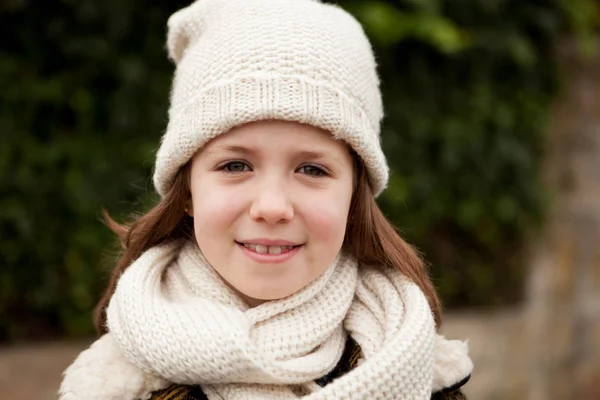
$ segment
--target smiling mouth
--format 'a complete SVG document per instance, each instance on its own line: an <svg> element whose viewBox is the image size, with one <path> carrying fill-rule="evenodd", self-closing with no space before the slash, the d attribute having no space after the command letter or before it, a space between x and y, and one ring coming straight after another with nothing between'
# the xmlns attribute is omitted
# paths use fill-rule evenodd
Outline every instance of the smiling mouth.
<svg viewBox="0 0 600 400"><path fill-rule="evenodd" d="M268 246L259 244L247 243L235 242L239 245L242 246L251 251L256 253L261 254L277 255L286 253L302 245L292 245L272 246Z"/></svg>

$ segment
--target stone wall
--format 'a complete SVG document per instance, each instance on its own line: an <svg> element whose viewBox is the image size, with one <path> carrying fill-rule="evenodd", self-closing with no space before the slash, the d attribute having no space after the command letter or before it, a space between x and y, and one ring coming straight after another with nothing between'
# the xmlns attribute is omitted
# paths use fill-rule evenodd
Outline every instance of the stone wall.
<svg viewBox="0 0 600 400"><path fill-rule="evenodd" d="M532 249L531 267L525 315L527 336L529 395L531 400L581 399L600 378L598 373L600 365L600 46L592 56L586 58L577 53L575 44L566 42L561 50L563 60L562 64L568 78L563 94L556 103L549 130L550 139L545 167L546 182L555 195L544 233L535 242Z"/></svg>

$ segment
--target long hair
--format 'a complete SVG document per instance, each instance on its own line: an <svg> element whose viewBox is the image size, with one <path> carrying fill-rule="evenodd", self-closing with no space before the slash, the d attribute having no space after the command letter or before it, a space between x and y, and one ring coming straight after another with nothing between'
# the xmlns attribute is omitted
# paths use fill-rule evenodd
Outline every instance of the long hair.
<svg viewBox="0 0 600 400"><path fill-rule="evenodd" d="M421 258L414 248L403 240L383 214L376 202L369 184L366 169L360 157L353 153L355 174L353 191L343 248L357 259L359 264L378 265L396 268L421 288L427 298L437 326L441 326L441 305L434 287ZM106 212L104 216L107 224L119 237L123 250L104 294L96 307L94 314L95 327L99 334L106 333L106 309L114 292L119 278L126 268L144 252L154 246L183 238L194 240L193 221L185 212L185 205L190 199L190 176L191 164L189 161L178 173L171 188L157 205L130 225L117 224Z"/></svg>

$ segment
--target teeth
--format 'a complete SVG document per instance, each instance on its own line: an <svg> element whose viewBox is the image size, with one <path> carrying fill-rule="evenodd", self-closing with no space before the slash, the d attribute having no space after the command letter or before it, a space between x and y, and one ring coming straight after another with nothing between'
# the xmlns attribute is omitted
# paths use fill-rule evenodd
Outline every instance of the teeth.
<svg viewBox="0 0 600 400"><path fill-rule="evenodd" d="M247 248L260 254L269 254L276 255L280 254L285 251L291 250L294 246L268 246L257 244L247 243L242 244Z"/></svg>
<svg viewBox="0 0 600 400"><path fill-rule="evenodd" d="M269 246L268 250L269 254L275 254L273 255L281 254L282 250L282 246Z"/></svg>

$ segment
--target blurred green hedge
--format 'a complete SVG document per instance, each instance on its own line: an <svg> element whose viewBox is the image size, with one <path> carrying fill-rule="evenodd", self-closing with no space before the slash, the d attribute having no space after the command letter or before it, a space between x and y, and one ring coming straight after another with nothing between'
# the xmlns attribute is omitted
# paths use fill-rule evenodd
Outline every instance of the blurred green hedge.
<svg viewBox="0 0 600 400"><path fill-rule="evenodd" d="M167 16L190 1L82 0L50 0L38 4L25 0L10 0L0 3L0 128L0 341L88 334L92 329L90 313L105 284L118 250L115 239L99 219L102 205L119 218L144 209L156 200L150 181L155 151L166 124L169 87L174 67L167 61L164 41ZM431 263L436 283L448 306L481 306L511 302L518 298L523 268L521 254L526 237L542 220L545 200L538 173L549 103L556 91L558 76L552 50L566 28L575 29L585 45L595 11L593 0L454 0L348 1L339 2L362 21L376 48L386 109L383 142L393 173L388 191L380 198L382 207L408 240L415 244Z"/></svg>

